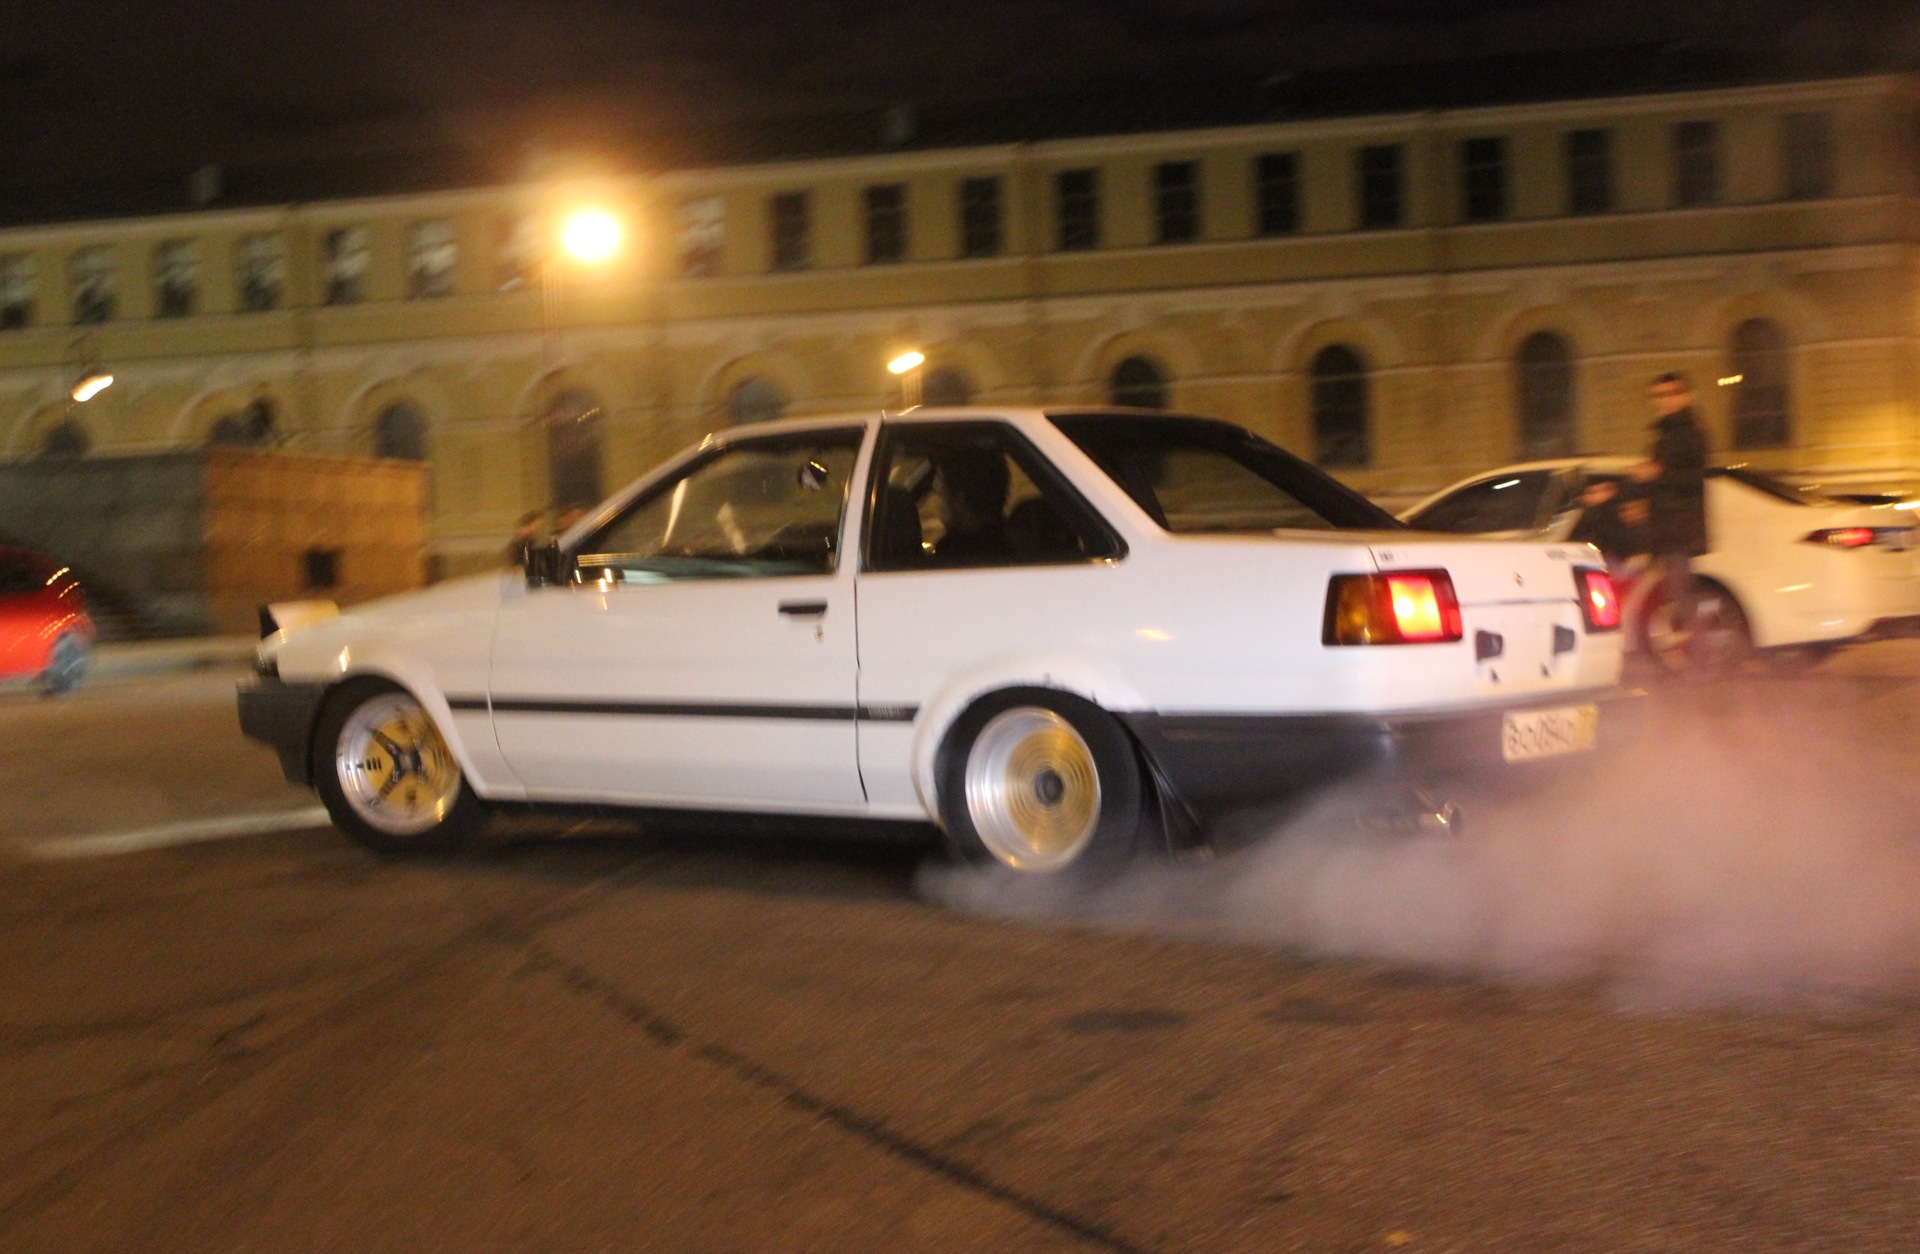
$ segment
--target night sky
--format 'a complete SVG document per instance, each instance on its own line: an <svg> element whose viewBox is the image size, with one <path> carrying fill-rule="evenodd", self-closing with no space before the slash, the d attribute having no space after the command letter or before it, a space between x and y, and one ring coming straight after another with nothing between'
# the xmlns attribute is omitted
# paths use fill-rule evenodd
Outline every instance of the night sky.
<svg viewBox="0 0 1920 1254"><path fill-rule="evenodd" d="M820 0L563 0L543 4L480 0L174 0L168 3L10 1L0 8L0 196L8 188L114 176L174 176L206 163L309 162L440 144L510 153L537 148L602 152L645 165L649 136L913 103L989 100L1157 77L1260 77L1280 72L1678 39L1699 48L1738 48L1778 78L1920 63L1920 4L1887 0L1578 0L1532 4L1511 0Z"/></svg>

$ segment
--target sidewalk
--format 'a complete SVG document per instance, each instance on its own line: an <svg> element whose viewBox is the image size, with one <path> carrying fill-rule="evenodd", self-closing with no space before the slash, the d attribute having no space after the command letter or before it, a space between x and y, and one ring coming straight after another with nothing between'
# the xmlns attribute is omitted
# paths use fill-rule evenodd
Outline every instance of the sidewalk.
<svg viewBox="0 0 1920 1254"><path fill-rule="evenodd" d="M111 643L96 646L88 673L89 680L114 679L244 664L253 657L258 640L250 636L212 636L167 640Z"/></svg>

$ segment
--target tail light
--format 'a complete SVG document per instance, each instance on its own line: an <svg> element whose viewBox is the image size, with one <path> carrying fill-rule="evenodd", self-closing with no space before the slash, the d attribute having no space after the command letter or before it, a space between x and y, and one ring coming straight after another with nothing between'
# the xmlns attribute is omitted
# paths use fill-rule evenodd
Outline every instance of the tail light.
<svg viewBox="0 0 1920 1254"><path fill-rule="evenodd" d="M1878 545L1899 549L1911 547L1914 529L1903 527L1871 527L1857 526L1816 530L1802 538L1805 542L1843 549L1855 549Z"/></svg>
<svg viewBox="0 0 1920 1254"><path fill-rule="evenodd" d="M1617 593L1609 573L1595 568L1575 567L1574 576L1586 629L1591 633L1615 630L1620 627L1621 609Z"/></svg>
<svg viewBox="0 0 1920 1254"><path fill-rule="evenodd" d="M1460 608L1449 574L1444 569L1367 575L1336 575L1330 580L1322 643L1336 645L1438 643L1460 641L1463 637Z"/></svg>

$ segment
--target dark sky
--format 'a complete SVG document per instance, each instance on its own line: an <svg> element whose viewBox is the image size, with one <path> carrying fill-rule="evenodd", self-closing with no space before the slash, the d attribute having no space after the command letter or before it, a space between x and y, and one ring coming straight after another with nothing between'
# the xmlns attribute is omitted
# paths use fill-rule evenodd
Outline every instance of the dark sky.
<svg viewBox="0 0 1920 1254"><path fill-rule="evenodd" d="M104 176L171 175L205 163L298 162L440 144L518 153L534 142L645 164L647 140L718 121L797 117L915 102L985 100L1134 79L1239 76L1574 46L1602 47L1669 39L1744 49L1784 75L1920 62L1920 5L1911 0L1284 0L636 0L177 0L150 2L7 0L0 4L0 188Z"/></svg>

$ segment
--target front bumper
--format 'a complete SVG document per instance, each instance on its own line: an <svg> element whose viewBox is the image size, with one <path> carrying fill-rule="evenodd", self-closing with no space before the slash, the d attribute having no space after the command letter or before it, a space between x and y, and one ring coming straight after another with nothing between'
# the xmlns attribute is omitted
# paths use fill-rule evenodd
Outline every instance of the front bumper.
<svg viewBox="0 0 1920 1254"><path fill-rule="evenodd" d="M268 679L240 686L237 695L240 726L244 736L272 747L278 755L284 776L291 784L312 785L311 742L326 687L315 683L287 683Z"/></svg>
<svg viewBox="0 0 1920 1254"><path fill-rule="evenodd" d="M1571 763L1592 757L1585 753L1514 764L1505 762L1501 749L1504 718L1510 712L1592 704L1602 706L1595 752L1629 742L1643 693L1629 689L1603 689L1467 709L1384 714L1242 715L1122 714L1161 781L1193 814L1204 819L1224 809L1283 800L1358 776L1391 776L1429 783L1481 770L1527 771L1551 763Z"/></svg>

